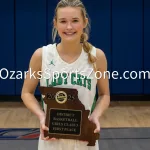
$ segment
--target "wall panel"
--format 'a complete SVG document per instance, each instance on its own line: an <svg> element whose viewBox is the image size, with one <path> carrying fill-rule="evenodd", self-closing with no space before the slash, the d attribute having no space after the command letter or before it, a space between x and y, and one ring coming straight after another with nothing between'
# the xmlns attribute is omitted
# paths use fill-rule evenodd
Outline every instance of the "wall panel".
<svg viewBox="0 0 150 150"><path fill-rule="evenodd" d="M46 0L38 0L35 2L36 1L25 0L19 1L21 0L16 0L16 70L22 71L23 73L28 70L29 62L32 55L37 48L41 47L46 44ZM20 80L16 80L16 93L17 95L20 94L22 88L23 80L25 79L18 79ZM36 94L39 94L39 91L36 91Z"/></svg>
<svg viewBox="0 0 150 150"><path fill-rule="evenodd" d="M117 79L116 80L113 76L112 85L112 93L115 94L142 94L143 92L143 82L142 80L138 78L139 77L139 73L143 68L143 37L142 39L143 31L143 24L142 20L143 14L143 5L142 0L121 0L123 1L116 0L112 0L112 65L112 69L113 71L117 71L119 74L119 78ZM129 77L129 79L125 79L123 75L123 74L126 70L130 72L128 74L127 72L125 77ZM134 71L136 72L131 72ZM137 74L137 78L136 77Z"/></svg>
<svg viewBox="0 0 150 150"><path fill-rule="evenodd" d="M3 76L1 77L0 78L0 95L14 95L15 93L15 76L11 77L14 79L10 79L12 73L10 72L13 71L13 73L15 69L15 65L14 42L14 5L14 1L12 0L4 0L0 1L0 35L1 33L0 40L1 53L0 56L0 76ZM2 79L2 78L6 78L7 79Z"/></svg>

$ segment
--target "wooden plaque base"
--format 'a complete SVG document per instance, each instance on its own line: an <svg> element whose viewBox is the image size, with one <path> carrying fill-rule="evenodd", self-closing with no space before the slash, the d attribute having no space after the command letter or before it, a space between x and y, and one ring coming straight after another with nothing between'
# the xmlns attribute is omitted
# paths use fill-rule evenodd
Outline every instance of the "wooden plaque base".
<svg viewBox="0 0 150 150"><path fill-rule="evenodd" d="M100 134L98 133L94 133L94 129L96 128L96 125L90 121L89 120L88 118L90 111L85 109L84 105L82 104L78 98L78 91L75 89L64 88L50 87L44 87L40 86L39 88L41 93L45 97L43 99L46 104L47 104L46 119L46 126L49 127L49 131L45 131L44 134L45 137L48 136L51 138L69 139L73 139L85 141L89 141L87 146L94 146L97 139L98 141Z"/></svg>

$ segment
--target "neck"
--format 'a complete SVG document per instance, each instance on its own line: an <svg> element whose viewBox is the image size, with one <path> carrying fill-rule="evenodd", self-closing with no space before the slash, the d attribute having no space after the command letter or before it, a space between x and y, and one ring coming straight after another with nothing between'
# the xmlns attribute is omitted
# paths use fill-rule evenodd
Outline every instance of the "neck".
<svg viewBox="0 0 150 150"><path fill-rule="evenodd" d="M75 55L73 54L77 54L81 52L82 48L82 44L79 42L68 42L68 43L63 41L62 40L58 46L58 50L61 52L66 53L71 55L71 54Z"/></svg>

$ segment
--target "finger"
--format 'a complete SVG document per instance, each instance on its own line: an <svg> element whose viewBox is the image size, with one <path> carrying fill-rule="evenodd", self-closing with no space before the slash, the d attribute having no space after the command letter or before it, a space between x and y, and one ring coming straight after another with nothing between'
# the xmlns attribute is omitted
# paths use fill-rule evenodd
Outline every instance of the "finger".
<svg viewBox="0 0 150 150"><path fill-rule="evenodd" d="M91 120L92 122L92 117L91 116L88 118L90 122Z"/></svg>
<svg viewBox="0 0 150 150"><path fill-rule="evenodd" d="M42 132L41 134L41 138L43 141L44 137L44 134Z"/></svg>
<svg viewBox="0 0 150 150"><path fill-rule="evenodd" d="M44 139L44 133L42 129L40 128L41 139Z"/></svg>
<svg viewBox="0 0 150 150"><path fill-rule="evenodd" d="M48 131L50 129L46 126L45 125L45 124L42 124L42 129Z"/></svg>
<svg viewBox="0 0 150 150"><path fill-rule="evenodd" d="M41 139L44 140L48 140L49 138L49 136L45 137L44 138L44 134L42 132L41 134Z"/></svg>
<svg viewBox="0 0 150 150"><path fill-rule="evenodd" d="M94 131L94 133L96 133L100 132L100 124L98 120L96 122L95 120L96 128Z"/></svg>
<svg viewBox="0 0 150 150"><path fill-rule="evenodd" d="M49 140L49 136L46 137L42 139L46 141Z"/></svg>
<svg viewBox="0 0 150 150"><path fill-rule="evenodd" d="M56 140L56 138L51 138L48 140Z"/></svg>
<svg viewBox="0 0 150 150"><path fill-rule="evenodd" d="M41 135L41 139L46 141L49 140L49 136L45 137L43 136L45 135Z"/></svg>
<svg viewBox="0 0 150 150"><path fill-rule="evenodd" d="M40 129L41 139L46 140L50 138L48 137L44 137L44 130L48 130L48 129L44 124L40 126L42 127Z"/></svg>
<svg viewBox="0 0 150 150"><path fill-rule="evenodd" d="M50 137L44 137L44 131L42 129L40 133L41 134L41 138L42 140L46 140Z"/></svg>
<svg viewBox="0 0 150 150"><path fill-rule="evenodd" d="M94 131L94 133L99 133L100 132L100 128L98 126Z"/></svg>

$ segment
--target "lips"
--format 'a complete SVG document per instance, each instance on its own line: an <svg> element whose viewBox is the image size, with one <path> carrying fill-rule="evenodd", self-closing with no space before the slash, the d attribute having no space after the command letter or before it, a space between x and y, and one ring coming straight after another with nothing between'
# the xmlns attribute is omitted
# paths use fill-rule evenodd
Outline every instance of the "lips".
<svg viewBox="0 0 150 150"><path fill-rule="evenodd" d="M77 32L64 32L65 35L70 36L75 34Z"/></svg>

